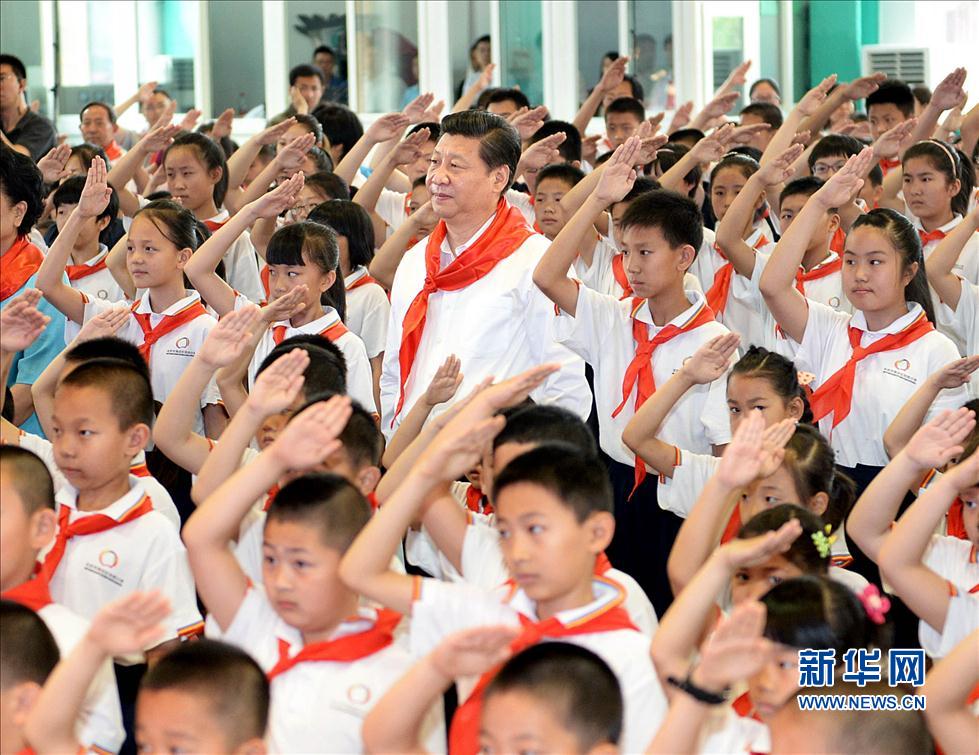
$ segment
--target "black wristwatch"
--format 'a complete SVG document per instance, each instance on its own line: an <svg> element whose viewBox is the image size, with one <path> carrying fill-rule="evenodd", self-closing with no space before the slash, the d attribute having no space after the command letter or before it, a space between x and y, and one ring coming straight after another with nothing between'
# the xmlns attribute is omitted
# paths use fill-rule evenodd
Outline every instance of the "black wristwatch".
<svg viewBox="0 0 979 755"><path fill-rule="evenodd" d="M727 695L729 690L726 689L720 693L718 693L706 690L696 685L691 680L689 673L686 678L682 680L670 675L667 679L668 684L684 692L692 697L699 702L709 705L720 705L727 702Z"/></svg>

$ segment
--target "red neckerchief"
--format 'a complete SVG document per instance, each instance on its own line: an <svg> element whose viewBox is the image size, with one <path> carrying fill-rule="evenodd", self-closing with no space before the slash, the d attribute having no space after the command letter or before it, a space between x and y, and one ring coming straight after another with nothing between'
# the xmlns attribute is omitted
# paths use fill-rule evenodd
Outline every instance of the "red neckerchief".
<svg viewBox="0 0 979 755"><path fill-rule="evenodd" d="M267 672L267 678L271 681L277 676L287 672L300 663L321 661L344 662L352 662L373 654L390 645L393 641L393 631L401 619L401 614L385 609L377 611L377 618L371 628L364 631L343 636L336 639L305 645L296 656L289 657L290 643L286 640L280 638L278 642L279 658L274 667Z"/></svg>
<svg viewBox="0 0 979 755"><path fill-rule="evenodd" d="M138 346L139 351L149 365L153 346L161 338L207 313L199 298L172 315L164 315L160 323L156 327L151 326L152 313L141 313L135 312L142 300L137 300L131 307L132 313L143 333L144 338L143 343Z"/></svg>
<svg viewBox="0 0 979 755"><path fill-rule="evenodd" d="M761 719L756 712L748 691L741 695L732 703L732 707L739 717L750 718L760 722Z"/></svg>
<svg viewBox="0 0 979 755"><path fill-rule="evenodd" d="M612 257L612 270L614 279L623 291L620 301L633 295L633 290L624 271L624 256L621 252Z"/></svg>
<svg viewBox="0 0 979 755"><path fill-rule="evenodd" d="M836 231L830 241L829 248L832 251L842 256L845 248L845 242L846 234L841 227L837 227Z"/></svg>
<svg viewBox="0 0 979 755"><path fill-rule="evenodd" d="M884 158L879 161L879 165L885 177L889 171L902 165L901 159L888 159Z"/></svg>
<svg viewBox="0 0 979 755"><path fill-rule="evenodd" d="M145 478L153 476L144 462L140 464L135 464L130 467L130 473L136 477Z"/></svg>
<svg viewBox="0 0 979 755"><path fill-rule="evenodd" d="M589 634L627 629L638 631L621 605L625 593L620 593L620 598L594 613L568 625L564 625L556 616L537 622L519 614L522 631L509 645L514 655L546 638L557 639L583 634ZM479 752L479 729L483 692L499 670L499 666L481 676L472 692L463 704L458 707L451 723L449 737L449 752L455 755L474 755Z"/></svg>
<svg viewBox="0 0 979 755"><path fill-rule="evenodd" d="M67 265L65 269L68 277L70 281L78 280L87 277L103 270L107 269L107 254L96 263L92 265L83 264Z"/></svg>
<svg viewBox="0 0 979 755"><path fill-rule="evenodd" d="M817 266L808 271L804 271L801 267L797 270L795 278L795 288L804 296L806 295L805 288L805 283L827 277L842 270L843 261L840 257L826 264Z"/></svg>
<svg viewBox="0 0 979 755"><path fill-rule="evenodd" d="M961 539L968 539L968 535L965 528L963 511L964 504L961 498L957 497L951 505L946 515L946 532L948 536L955 537Z"/></svg>
<svg viewBox="0 0 979 755"><path fill-rule="evenodd" d="M71 507L61 504L58 514L58 530L53 547L45 557L40 570L39 577L49 581L54 574L65 553L68 542L72 537L96 534L121 526L153 511L152 502L149 496L144 494L139 501L121 516L118 520L103 514L91 514L70 523Z"/></svg>
<svg viewBox="0 0 979 755"><path fill-rule="evenodd" d="M877 353L901 348L917 340L934 329L923 311L913 322L901 331L884 336L865 349L859 345L863 331L851 326L849 330L849 338L853 354L842 367L819 386L810 399L814 420L818 421L832 412L834 414L832 427L834 428L843 421L850 412L855 374L858 363L867 356Z"/></svg>
<svg viewBox="0 0 979 755"><path fill-rule="evenodd" d="M12 601L29 608L36 612L53 602L50 594L48 581L39 576L35 576L30 579L0 594L0 598Z"/></svg>
<svg viewBox="0 0 979 755"><path fill-rule="evenodd" d="M203 220L205 225L212 234L221 228L227 221Z"/></svg>
<svg viewBox="0 0 979 755"><path fill-rule="evenodd" d="M635 404L635 411L639 409L642 405L656 390L652 360L656 348L678 336L710 322L714 321L714 313L707 304L702 305L695 315L683 326L669 324L662 328L653 338L649 338L649 326L637 318L638 311L646 300L636 296L632 301L633 307L632 313L633 337L636 347L635 355L625 372L622 387L622 401L612 413L612 418L617 417L625 406L634 388L638 385ZM646 475L645 463L637 456L635 462L635 484L632 492L641 484Z"/></svg>
<svg viewBox="0 0 979 755"><path fill-rule="evenodd" d="M37 271L44 259L43 255L37 247L30 242L28 236L19 236L4 255L0 256L0 301L5 301L18 292Z"/></svg>
<svg viewBox="0 0 979 755"><path fill-rule="evenodd" d="M104 149L105 154L109 161L113 162L119 159L123 155L123 151L119 144L113 139L111 143L107 146Z"/></svg>
<svg viewBox="0 0 979 755"><path fill-rule="evenodd" d="M267 491L265 501L263 505L263 511L268 511L273 502L280 491L280 487L277 482Z"/></svg>
<svg viewBox="0 0 979 755"><path fill-rule="evenodd" d="M933 241L941 241L948 235L943 231L939 229L930 232L923 229L918 229L918 233L923 247Z"/></svg>
<svg viewBox="0 0 979 755"><path fill-rule="evenodd" d="M346 287L346 291L351 291L363 286L373 283L377 285L377 280L368 274L366 274Z"/></svg>
<svg viewBox="0 0 979 755"><path fill-rule="evenodd" d="M478 240L443 269L439 270L441 245L447 234L445 222L440 220L427 241L425 253L426 274L424 284L409 306L404 317L399 355L399 397L393 417L397 417L404 405L405 389L425 328L429 297L440 291L454 291L462 289L476 282L492 271L499 262L513 254L533 233L519 210L509 205L501 198L498 203L495 217Z"/></svg>
<svg viewBox="0 0 979 755"><path fill-rule="evenodd" d="M594 573L598 575L603 575L613 568L605 552L603 550L596 558Z"/></svg>
<svg viewBox="0 0 979 755"><path fill-rule="evenodd" d="M725 310L729 295L730 287L734 272L733 264L728 262L716 271L712 285L705 295L708 304L717 316L721 316ZM760 234L753 247L756 251L769 243L764 234ZM713 248L723 259L727 260L726 255L716 242Z"/></svg>
<svg viewBox="0 0 979 755"><path fill-rule="evenodd" d="M478 486L470 484L466 491L466 505L469 510L475 513L489 514L493 514L493 509L487 498Z"/></svg>
<svg viewBox="0 0 979 755"><path fill-rule="evenodd" d="M322 330L319 334L332 342L336 342L341 337L349 331L339 319L335 323ZM272 334L273 340L276 345L280 344L284 339L289 326L277 325L272 328Z"/></svg>
<svg viewBox="0 0 979 755"><path fill-rule="evenodd" d="M720 543L724 544L735 538L742 525L739 506L735 506L729 519L721 536Z"/></svg>

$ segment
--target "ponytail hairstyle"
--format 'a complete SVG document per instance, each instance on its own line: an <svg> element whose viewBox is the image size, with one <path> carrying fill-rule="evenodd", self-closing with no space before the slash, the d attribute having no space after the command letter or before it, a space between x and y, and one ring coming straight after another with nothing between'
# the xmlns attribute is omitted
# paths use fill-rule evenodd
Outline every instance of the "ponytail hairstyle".
<svg viewBox="0 0 979 755"><path fill-rule="evenodd" d="M930 139L913 144L905 153L901 164L906 165L908 160L914 158L926 158L933 169L943 174L949 184L957 180L961 183L959 191L951 200L951 208L953 212L963 216L968 215L970 198L975 185L975 176L967 156L956 148L940 140Z"/></svg>
<svg viewBox="0 0 979 755"><path fill-rule="evenodd" d="M879 629L868 617L859 597L848 587L827 577L803 576L787 580L775 586L762 597L761 601L766 607L765 636L776 643L794 648L835 650L837 663L841 662L847 650L880 647L884 644Z"/></svg>
<svg viewBox="0 0 979 755"><path fill-rule="evenodd" d="M782 556L806 575L824 575L828 573L829 559L822 556L812 536L823 531L823 523L820 518L805 508L792 504L780 504L758 513L742 526L737 535L737 539L746 539L776 531L785 524L793 519L797 519L802 527L802 533Z"/></svg>
<svg viewBox="0 0 979 755"><path fill-rule="evenodd" d="M268 264L303 266L310 264L319 268L322 273L334 272L336 276L333 284L321 297L321 303L334 308L338 313L342 321L345 319L346 311L344 281L339 269L339 250L336 233L329 227L317 222L305 221L284 226L276 231L269 241L266 252L266 260Z"/></svg>
<svg viewBox="0 0 979 755"><path fill-rule="evenodd" d="M349 200L332 200L318 205L310 214L308 220L328 226L334 230L336 234L347 238L350 270L369 265L374 255L374 229L370 216L362 206Z"/></svg>
<svg viewBox="0 0 979 755"><path fill-rule="evenodd" d="M813 419L807 392L799 383L797 369L793 362L782 355L759 346L751 346L745 354L735 364L729 373L728 381L733 374L753 378L761 378L766 380L787 405L793 398L799 398L803 404L803 413L799 423L812 423Z"/></svg>
<svg viewBox="0 0 979 755"><path fill-rule="evenodd" d="M803 503L810 500L819 493L825 493L829 499L826 509L821 516L822 522L835 531L839 528L855 502L856 486L851 478L835 469L835 455L826 438L814 426L800 424L786 446L783 465L791 475Z"/></svg>
<svg viewBox="0 0 979 755"><path fill-rule="evenodd" d="M905 288L904 297L906 301L919 303L931 323L936 322L927 282L922 247L918 232L911 222L895 210L887 208L876 208L859 216L851 226L851 230L865 226L880 230L894 247L902 261L902 271L917 262L917 272Z"/></svg>
<svg viewBox="0 0 979 755"><path fill-rule="evenodd" d="M165 167L167 157L172 150L182 147L193 149L198 159L204 166L208 172L220 168L221 176L213 188L213 200L218 209L222 206L228 187L228 175L225 154L221 146L205 135L200 133L183 133L175 138L164 154L163 163Z"/></svg>
<svg viewBox="0 0 979 755"><path fill-rule="evenodd" d="M711 194L715 179L720 171L731 168L738 170L746 180L760 169L760 164L753 156L735 151L727 153L714 167L710 174ZM764 201L759 208L755 210L753 217L753 223L759 222L764 216L768 204Z"/></svg>

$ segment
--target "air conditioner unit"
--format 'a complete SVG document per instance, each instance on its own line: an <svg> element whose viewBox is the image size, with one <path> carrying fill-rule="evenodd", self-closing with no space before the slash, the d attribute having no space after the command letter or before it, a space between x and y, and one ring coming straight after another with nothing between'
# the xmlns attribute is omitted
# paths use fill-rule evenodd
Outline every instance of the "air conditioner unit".
<svg viewBox="0 0 979 755"><path fill-rule="evenodd" d="M899 45L867 45L862 48L862 72L864 76L876 72L883 72L890 78L899 79L911 85L929 83L932 79L931 73L929 49L925 47L915 47Z"/></svg>

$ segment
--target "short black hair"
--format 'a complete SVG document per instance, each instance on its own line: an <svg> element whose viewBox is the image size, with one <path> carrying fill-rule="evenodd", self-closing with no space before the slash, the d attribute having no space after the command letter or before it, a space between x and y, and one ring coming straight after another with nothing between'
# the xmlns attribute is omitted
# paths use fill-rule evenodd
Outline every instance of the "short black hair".
<svg viewBox="0 0 979 755"><path fill-rule="evenodd" d="M67 387L81 388L93 387L102 391L111 399L109 403L121 429L126 430L138 424L144 424L152 428L154 413L153 395L150 383L145 374L121 359L109 358L98 358L82 363L63 379L57 390L60 391Z"/></svg>
<svg viewBox="0 0 979 755"><path fill-rule="evenodd" d="M306 177L304 183L320 191L331 199L344 200L350 199L350 192L349 185L341 177L330 171L319 171Z"/></svg>
<svg viewBox="0 0 979 755"><path fill-rule="evenodd" d="M558 133L565 133L566 139L558 147L559 154L568 162L582 161L582 140L580 132L570 122L558 120L548 120L528 139L531 145L543 139Z"/></svg>
<svg viewBox="0 0 979 755"><path fill-rule="evenodd" d="M883 172L879 164L875 163L867 176L870 185L876 188L882 185L883 179Z"/></svg>
<svg viewBox="0 0 979 755"><path fill-rule="evenodd" d="M691 139L694 144L698 142L706 136L704 132L698 129L692 128L678 129L669 135L668 143L682 143Z"/></svg>
<svg viewBox="0 0 979 755"><path fill-rule="evenodd" d="M841 134L829 134L819 139L813 147L807 159L810 172L812 172L817 160L833 157L839 157L848 158L859 153L864 146L853 136Z"/></svg>
<svg viewBox="0 0 979 755"><path fill-rule="evenodd" d="M427 128L429 131L429 141L437 142L441 134L441 126L438 122L430 121L418 123L408 129L407 134L408 135L414 134L423 129Z"/></svg>
<svg viewBox="0 0 979 755"><path fill-rule="evenodd" d="M494 493L498 502L505 488L522 483L534 484L550 492L572 511L579 523L583 523L588 517L597 512L613 512L613 496L607 471L603 463L595 455L582 453L578 448L564 443L545 443L515 458L501 470L494 480Z"/></svg>
<svg viewBox="0 0 979 755"><path fill-rule="evenodd" d="M652 191L661 189L661 185L658 180L640 174L636 179L632 187L626 195L618 202L612 204L630 203L637 198Z"/></svg>
<svg viewBox="0 0 979 755"><path fill-rule="evenodd" d="M282 356L297 348L306 351L310 359L304 371L303 396L311 396L329 392L346 393L346 361L339 347L324 337L317 334L300 334L284 340L273 348L261 363L256 373L256 377Z"/></svg>
<svg viewBox="0 0 979 755"><path fill-rule="evenodd" d="M644 102L644 89L639 79L635 75L627 74L624 77L624 81L627 81L630 85L632 92L632 97L640 102Z"/></svg>
<svg viewBox="0 0 979 755"><path fill-rule="evenodd" d="M379 466L384 449L384 439L374 415L355 400L351 400L351 415L339 438L351 462L358 468L369 466ZM296 410L297 415L313 404L327 401L340 393L332 392L309 394L305 403Z"/></svg>
<svg viewBox="0 0 979 755"><path fill-rule="evenodd" d="M781 193L779 201L780 205L788 197L800 195L810 197L818 191L822 186L824 182L820 179L813 176L805 176L786 183Z"/></svg>
<svg viewBox="0 0 979 755"><path fill-rule="evenodd" d="M632 97L621 97L612 101L605 110L605 116L613 114L631 114L635 116L640 123L645 119L645 110L641 101Z"/></svg>
<svg viewBox="0 0 979 755"><path fill-rule="evenodd" d="M297 114L293 116L297 124L304 126L308 132L313 134L317 145L322 143L324 134L322 126L316 118L308 114Z"/></svg>
<svg viewBox="0 0 979 755"><path fill-rule="evenodd" d="M0 602L0 677L4 691L27 681L42 686L60 660L58 645L44 621L31 609L13 601L2 598Z"/></svg>
<svg viewBox="0 0 979 755"><path fill-rule="evenodd" d="M926 85L922 83L912 86L912 92L917 102L923 106L930 103L932 96L932 90Z"/></svg>
<svg viewBox="0 0 979 755"><path fill-rule="evenodd" d="M512 101L516 104L518 109L524 107L530 108L530 103L525 93L519 89L513 88L495 88L488 98L486 105L508 101Z"/></svg>
<svg viewBox="0 0 979 755"><path fill-rule="evenodd" d="M442 122L442 136L456 135L480 140L479 155L490 171L503 165L509 168L509 180L503 188L504 193L513 182L521 153L521 143L519 135L514 127L501 116L479 110L468 110L447 115Z"/></svg>
<svg viewBox="0 0 979 755"><path fill-rule="evenodd" d="M664 238L673 249L686 244L692 246L695 251L699 249L703 241L703 217L700 209L692 199L676 192L660 189L645 193L637 198L631 203L620 221L620 230L623 231L634 226L659 229Z"/></svg>
<svg viewBox="0 0 979 755"><path fill-rule="evenodd" d="M0 65L6 64L10 66L20 82L27 79L26 68L23 62L16 56L8 54L0 54Z"/></svg>
<svg viewBox="0 0 979 755"><path fill-rule="evenodd" d="M322 86L326 84L324 75L321 69L312 65L303 63L295 66L289 71L289 86L295 85L296 81L299 77L314 77L318 78Z"/></svg>
<svg viewBox="0 0 979 755"><path fill-rule="evenodd" d="M539 186L541 182L547 179L555 179L560 180L573 187L583 180L585 176L584 172L580 169L568 163L555 163L546 166L539 171L537 175L537 185Z"/></svg>
<svg viewBox="0 0 979 755"><path fill-rule="evenodd" d="M83 115L86 110L92 107L98 107L105 110L111 123L116 124L116 114L113 107L102 101L90 101L82 107L78 114L81 121Z"/></svg>
<svg viewBox="0 0 979 755"><path fill-rule="evenodd" d="M65 351L64 357L67 362L81 363L96 359L105 358L116 359L126 362L139 371L149 380L149 369L137 346L131 342L114 336L105 336L76 343Z"/></svg>
<svg viewBox="0 0 979 755"><path fill-rule="evenodd" d="M553 404L549 405L531 404L503 412L507 423L493 441L494 450L507 443L531 443L535 444L560 443L573 447L583 455L597 456L597 447L594 436L589 428L575 413Z"/></svg>
<svg viewBox="0 0 979 755"><path fill-rule="evenodd" d="M328 54L336 58L336 54L333 48L327 45L320 45L314 49L313 54L314 59L316 55L323 53Z"/></svg>
<svg viewBox="0 0 979 755"><path fill-rule="evenodd" d="M868 113L873 105L886 104L894 104L906 119L913 116L915 100L912 90L905 82L897 79L888 79L880 83L878 89L867 96L866 101L866 106Z"/></svg>
<svg viewBox="0 0 979 755"><path fill-rule="evenodd" d="M550 708L565 729L573 733L581 752L589 751L601 744L618 744L623 728L624 704L620 686L614 673L600 657L586 648L565 642L544 642L527 648L507 661L485 689L484 698L488 702L493 696L513 691L523 691Z"/></svg>
<svg viewBox="0 0 979 755"><path fill-rule="evenodd" d="M768 78L760 78L752 83L749 89L749 99L759 84L767 84L774 90L777 95L781 96L780 88L775 80Z"/></svg>
<svg viewBox="0 0 979 755"><path fill-rule="evenodd" d="M761 118L762 122L771 126L773 132L782 126L785 117L779 107L771 103L765 102L754 102L743 108L740 112L740 116L751 115Z"/></svg>
<svg viewBox="0 0 979 755"><path fill-rule="evenodd" d="M373 258L375 245L374 228L370 215L361 205L349 200L334 199L320 204L310 212L307 220L328 226L334 230L338 236L344 236L347 240L350 268L369 265Z"/></svg>
<svg viewBox="0 0 979 755"><path fill-rule="evenodd" d="M370 519L371 509L363 495L348 481L339 475L323 473L314 473L301 476L289 482L276 495L269 509L266 526L273 521L301 522L317 528L322 542L327 547L345 553L359 533Z"/></svg>
<svg viewBox="0 0 979 755"><path fill-rule="evenodd" d="M85 176L77 175L68 178L56 188L52 196L52 202L56 209L63 205L77 205L87 180ZM105 218L114 219L118 213L119 203L117 193L113 190L110 194L108 202L104 210L97 217L97 221Z"/></svg>
<svg viewBox="0 0 979 755"><path fill-rule="evenodd" d="M314 164L316 172L328 172L333 170L334 166L331 154L318 146L314 145L306 152L306 157L311 158Z"/></svg>
<svg viewBox="0 0 979 755"><path fill-rule="evenodd" d="M26 513L29 516L42 509L55 509L55 494L52 476L43 460L31 451L17 446L0 444L0 467L3 471L4 479L9 480L21 499Z"/></svg>
<svg viewBox="0 0 979 755"><path fill-rule="evenodd" d="M354 111L347 107L337 103L330 102L321 104L311 113L320 123L324 133L332 146L342 146L343 150L341 157L346 154L363 135L364 131L362 124Z"/></svg>
<svg viewBox="0 0 979 755"><path fill-rule="evenodd" d="M252 739L262 739L266 733L270 703L269 683L265 674L251 656L235 646L211 639L201 639L194 642L183 643L166 655L146 672L140 684L140 691L176 690L199 696L203 704L212 706L216 721L226 735L230 750Z"/></svg>
<svg viewBox="0 0 979 755"><path fill-rule="evenodd" d="M17 229L18 235L26 236L38 220L43 212L43 180L41 172L30 157L15 150L4 144L0 144L0 190L7 198L11 205L23 202L28 206L23 218Z"/></svg>
<svg viewBox="0 0 979 755"><path fill-rule="evenodd" d="M663 174L676 164L691 149L684 144L677 142L669 142L657 151L655 162ZM689 196L693 195L701 181L703 173L701 164L698 162L684 177L684 181L692 186Z"/></svg>

